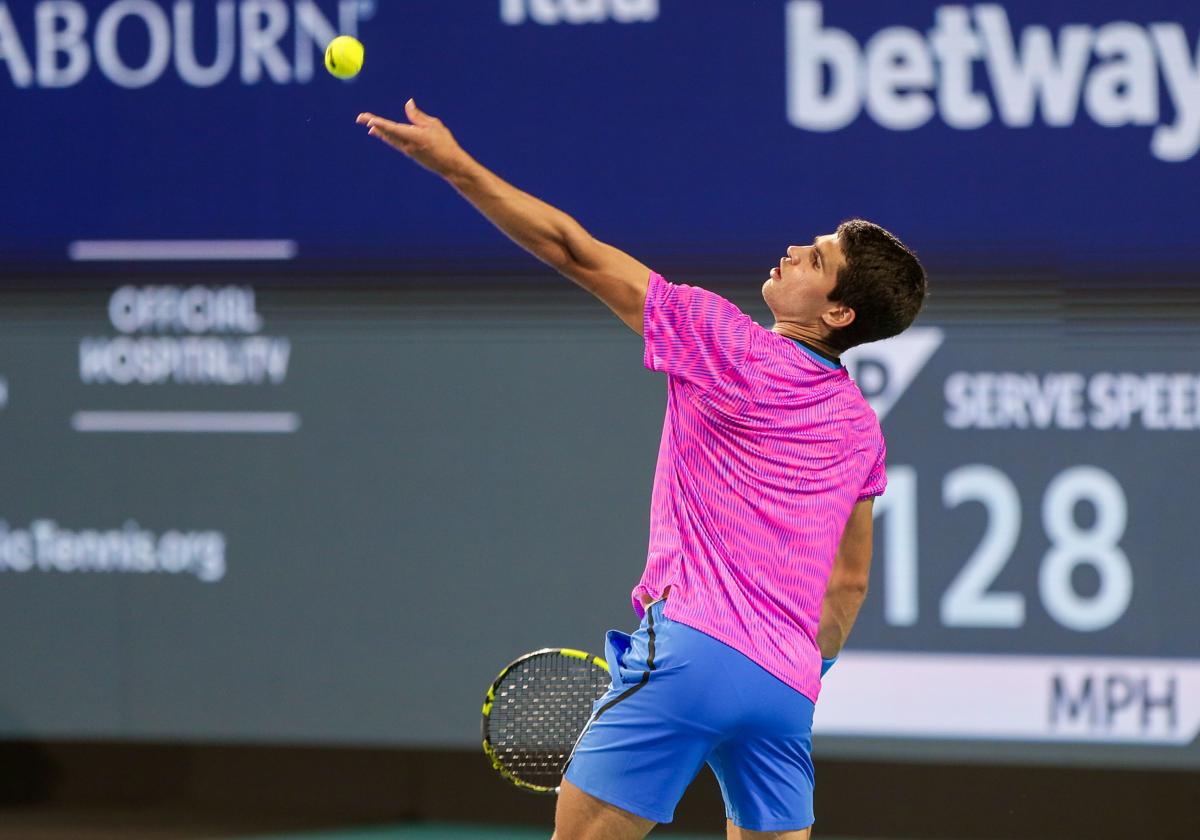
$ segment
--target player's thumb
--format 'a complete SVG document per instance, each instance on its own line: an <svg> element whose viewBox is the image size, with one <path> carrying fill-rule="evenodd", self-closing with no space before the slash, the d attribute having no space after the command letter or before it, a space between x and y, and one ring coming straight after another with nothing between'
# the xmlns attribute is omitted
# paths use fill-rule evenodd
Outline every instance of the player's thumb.
<svg viewBox="0 0 1200 840"><path fill-rule="evenodd" d="M431 118L417 107L414 99L410 98L405 105L405 111L408 118L413 125L425 125L431 122Z"/></svg>

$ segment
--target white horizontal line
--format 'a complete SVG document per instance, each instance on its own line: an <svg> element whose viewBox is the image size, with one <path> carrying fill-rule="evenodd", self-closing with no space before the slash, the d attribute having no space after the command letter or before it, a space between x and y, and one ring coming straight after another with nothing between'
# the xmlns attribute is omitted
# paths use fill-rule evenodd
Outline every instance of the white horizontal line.
<svg viewBox="0 0 1200 840"><path fill-rule="evenodd" d="M299 415L293 412L194 412L172 411L79 411L74 414L71 421L74 429L79 432L205 433L237 433L286 434L296 432L301 424Z"/></svg>
<svg viewBox="0 0 1200 840"><path fill-rule="evenodd" d="M295 258L299 247L295 240L82 240L71 242L68 249L70 259L76 261L166 261L241 260L289 260Z"/></svg>

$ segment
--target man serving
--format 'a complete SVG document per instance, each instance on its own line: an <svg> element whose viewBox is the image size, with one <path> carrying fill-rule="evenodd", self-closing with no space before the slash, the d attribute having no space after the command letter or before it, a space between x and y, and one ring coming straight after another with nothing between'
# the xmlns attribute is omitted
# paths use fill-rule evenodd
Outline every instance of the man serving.
<svg viewBox="0 0 1200 840"><path fill-rule="evenodd" d="M631 597L642 624L632 635L610 630L605 644L613 685L598 702L568 764L557 805L555 840L635 840L672 818L676 804L704 763L713 768L725 799L728 837L808 840L813 820L811 726L821 678L844 645L866 593L872 542L872 501L886 487L884 442L877 418L838 359L847 348L899 334L911 324L923 303L927 278L917 258L890 233L867 221L851 220L808 244L788 246L761 289L776 324L765 330L724 298L699 288L671 283L623 251L595 239L573 218L503 181L464 152L444 125L408 100L405 123L363 113L357 119L376 136L443 178L517 244L603 301L623 322L645 339L645 367L668 375L668 403L653 489L647 565Z"/></svg>

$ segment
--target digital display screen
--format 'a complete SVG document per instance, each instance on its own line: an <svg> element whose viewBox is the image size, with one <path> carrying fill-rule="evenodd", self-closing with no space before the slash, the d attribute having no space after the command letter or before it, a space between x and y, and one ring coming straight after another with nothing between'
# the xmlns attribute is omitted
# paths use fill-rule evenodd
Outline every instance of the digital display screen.
<svg viewBox="0 0 1200 840"><path fill-rule="evenodd" d="M645 560L650 489L665 403L666 380L641 368L641 340L570 284L343 292L267 289L226 277L214 282L127 283L85 292L8 295L0 320L0 628L3 634L0 736L473 746L482 692L503 665L525 651L552 645L599 651L605 629L637 624L628 602ZM1200 355L1193 324L1072 324L936 304L906 335L847 353L847 366L881 417L889 448L889 490L877 501L872 588L843 658L826 678L815 724L822 754L928 757L988 741L984 757L1200 766L1200 656L1193 598L1200 576L1190 524L1196 502L1189 479L1200 421ZM720 287L761 324L767 314L752 285Z"/></svg>

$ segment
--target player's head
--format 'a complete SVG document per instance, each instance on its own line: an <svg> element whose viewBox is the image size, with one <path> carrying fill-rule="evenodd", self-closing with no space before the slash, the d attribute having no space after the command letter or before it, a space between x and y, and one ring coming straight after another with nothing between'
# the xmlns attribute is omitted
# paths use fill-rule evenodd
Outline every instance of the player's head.
<svg viewBox="0 0 1200 840"><path fill-rule="evenodd" d="M816 237L811 245L790 247L763 287L763 297L780 325L792 324L816 329L824 340L839 351L899 334L910 325L921 308L927 288L925 272L915 255L892 234L872 222L856 219L842 223L835 233Z"/></svg>

